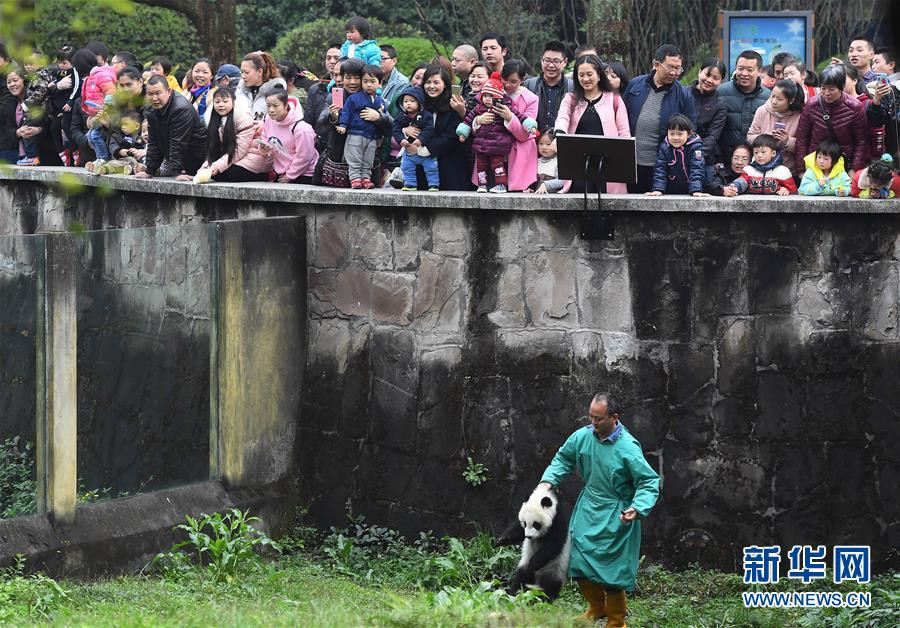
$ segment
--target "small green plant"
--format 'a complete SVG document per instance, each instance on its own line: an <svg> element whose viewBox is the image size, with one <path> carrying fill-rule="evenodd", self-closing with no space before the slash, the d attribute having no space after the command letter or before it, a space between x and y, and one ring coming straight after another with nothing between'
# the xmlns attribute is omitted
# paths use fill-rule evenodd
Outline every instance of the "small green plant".
<svg viewBox="0 0 900 628"><path fill-rule="evenodd" d="M7 519L36 513L36 484L33 478L34 462L34 451L32 445L18 436L0 442L0 519Z"/></svg>
<svg viewBox="0 0 900 628"><path fill-rule="evenodd" d="M480 463L476 463L471 456L467 456L467 466L463 473L463 477L467 483L473 486L478 486L485 482L487 478L487 467Z"/></svg>
<svg viewBox="0 0 900 628"><path fill-rule="evenodd" d="M37 573L26 576L24 573L25 559L23 555L17 555L12 566L0 570L0 624L25 615L34 619L47 620L62 602L68 599L69 593L54 580L41 573Z"/></svg>
<svg viewBox="0 0 900 628"><path fill-rule="evenodd" d="M187 540L175 544L168 552L159 554L153 559L167 575L178 577L197 569L202 580L207 574L215 583L230 583L242 570L260 568L263 559L255 550L259 547L269 547L278 552L282 551L278 544L250 524L260 520L239 509L232 509L224 515L217 513L210 515L203 514L196 519L186 515L187 523L178 525L175 529L187 533Z"/></svg>

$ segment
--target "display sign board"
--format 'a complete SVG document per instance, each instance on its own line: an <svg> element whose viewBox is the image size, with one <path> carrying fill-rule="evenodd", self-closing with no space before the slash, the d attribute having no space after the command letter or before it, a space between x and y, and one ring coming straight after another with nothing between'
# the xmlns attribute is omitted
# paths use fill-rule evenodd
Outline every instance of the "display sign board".
<svg viewBox="0 0 900 628"><path fill-rule="evenodd" d="M814 67L814 13L810 11L782 11L778 12L754 11L721 11L719 15L722 32L720 43L720 56L730 71L734 69L735 64L740 53L746 50L754 50L762 56L764 65L771 64L774 56L782 52L789 52L795 55L809 68Z"/></svg>

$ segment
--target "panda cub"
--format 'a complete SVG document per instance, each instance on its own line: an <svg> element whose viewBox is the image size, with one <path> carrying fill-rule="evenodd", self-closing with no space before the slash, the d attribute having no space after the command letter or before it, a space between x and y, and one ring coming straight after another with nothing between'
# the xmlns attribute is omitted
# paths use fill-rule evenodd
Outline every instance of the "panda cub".
<svg viewBox="0 0 900 628"><path fill-rule="evenodd" d="M557 493L551 488L538 486L520 508L517 521L510 526L499 539L498 545L512 545L522 543L521 557L516 573L509 586L508 591L511 596L528 587L539 587L552 602L559 594L566 579L570 555L569 514L560 502Z"/></svg>

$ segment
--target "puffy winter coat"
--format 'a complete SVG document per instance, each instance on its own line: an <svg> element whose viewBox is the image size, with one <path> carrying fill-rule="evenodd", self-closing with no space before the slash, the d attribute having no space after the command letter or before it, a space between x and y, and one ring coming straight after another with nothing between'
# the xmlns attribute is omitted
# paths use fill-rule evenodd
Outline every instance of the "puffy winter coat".
<svg viewBox="0 0 900 628"><path fill-rule="evenodd" d="M772 134L776 123L783 123L788 137L785 145L778 148L782 157L784 165L797 175L802 171L802 164L795 158L796 140L796 131L799 123L800 111L790 111L784 115L775 114L770 99L763 106L758 109L746 137L747 144L751 144L759 134Z"/></svg>
<svg viewBox="0 0 900 628"><path fill-rule="evenodd" d="M833 165L827 178L816 162L816 153L812 152L803 159L807 168L799 187L799 194L809 196L849 196L851 191L851 181L844 167L843 157L838 158L837 163ZM823 187L819 182L820 179L826 179L826 183Z"/></svg>
<svg viewBox="0 0 900 628"><path fill-rule="evenodd" d="M758 78L756 88L747 94L738 88L734 81L729 81L717 87L717 92L724 100L727 110L727 120L720 139L720 145L723 155L731 155L735 147L745 142L747 134L753 121L756 112L770 97L771 91L763 86Z"/></svg>
<svg viewBox="0 0 900 628"><path fill-rule="evenodd" d="M661 142L658 153L654 173L653 190L671 194L685 194L703 191L705 180L705 162L703 154L701 138L696 134L691 134L684 146L676 148L671 146L667 137Z"/></svg>
<svg viewBox="0 0 900 628"><path fill-rule="evenodd" d="M865 167L870 158L870 136L864 106L853 96L841 92L841 98L830 104L823 101L825 109L829 116L835 139L839 144L851 170L858 170ZM796 134L795 154L806 155L815 151L822 140L832 137L828 124L823 117L820 101L821 96L817 96L809 100L802 111Z"/></svg>
<svg viewBox="0 0 900 628"><path fill-rule="evenodd" d="M505 156L509 154L515 141L511 131L505 126L504 121L500 116L495 114L495 122L488 124L482 124L475 128L474 118L490 110L479 100L476 105L468 114L457 130L457 134L468 137L471 132L473 138L471 150L475 153ZM526 119L514 109L510 98L504 94L500 103L512 110L514 115L523 123Z"/></svg>
<svg viewBox="0 0 900 628"><path fill-rule="evenodd" d="M235 105L240 105L250 112L254 119L259 120L265 116L266 110L266 97L275 91L275 87L279 86L286 89L286 83L281 77L273 77L255 90L245 85L242 78L235 89Z"/></svg>
<svg viewBox="0 0 900 628"><path fill-rule="evenodd" d="M730 165L719 163L712 166L708 166L706 172L706 183L704 189L705 192L716 196L723 196L723 188L733 184L732 183L740 176L731 169Z"/></svg>
<svg viewBox="0 0 900 628"><path fill-rule="evenodd" d="M727 108L725 102L717 92L703 93L699 90L696 81L691 89L697 116L697 123L696 132L701 138L704 156L707 164L713 164L721 162L723 157L719 144L720 138L726 122L727 114Z"/></svg>
<svg viewBox="0 0 900 628"><path fill-rule="evenodd" d="M341 57L358 58L364 61L364 63L379 66L381 62L381 50L376 40L365 40L358 44L352 44L349 40L345 40L341 47Z"/></svg>
<svg viewBox="0 0 900 628"><path fill-rule="evenodd" d="M782 188L787 188L790 194L797 194L797 186L789 169L782 164L781 156L776 154L775 158L763 166L754 162L744 168L743 173L733 184L737 189L739 194L747 193L765 195L774 195Z"/></svg>
<svg viewBox="0 0 900 628"><path fill-rule="evenodd" d="M211 163L205 162L202 168L211 168L214 172L214 176L223 172L233 164L254 173L264 173L272 170L273 162L273 155L268 151L263 150L253 141L259 138L259 133L251 115L242 108L234 108L233 114L235 137L235 152L230 160L227 152ZM221 125L217 131L223 140L224 129ZM208 128L207 133L217 132Z"/></svg>

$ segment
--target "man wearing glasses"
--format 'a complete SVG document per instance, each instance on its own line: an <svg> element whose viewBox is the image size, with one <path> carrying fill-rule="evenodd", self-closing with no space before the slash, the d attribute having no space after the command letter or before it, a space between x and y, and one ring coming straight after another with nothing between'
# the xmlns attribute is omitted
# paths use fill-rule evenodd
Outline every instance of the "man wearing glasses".
<svg viewBox="0 0 900 628"><path fill-rule="evenodd" d="M722 84L716 90L726 103L727 111L727 119L720 138L720 144L723 156L731 154L735 147L746 142L746 137L757 109L769 99L771 91L762 85L760 74L763 64L762 56L754 50L747 50L739 54L732 80Z"/></svg>
<svg viewBox="0 0 900 628"><path fill-rule="evenodd" d="M564 94L573 90L573 81L564 77L564 70L567 63L567 55L565 46L560 41L551 41L545 44L541 59L541 75L526 79L524 87L539 97L539 107L537 120L539 131L543 133L547 128L554 128L557 113Z"/></svg>
<svg viewBox="0 0 900 628"><path fill-rule="evenodd" d="M667 136L667 121L672 115L682 114L688 117L696 128L697 120L693 98L689 89L677 82L684 70L682 53L675 45L664 44L656 52L653 63L653 72L637 77L630 82L623 97L627 110L631 132L636 141L636 151L638 180L636 185L629 185L628 192L633 193L644 193L652 190L654 167L661 140Z"/></svg>

